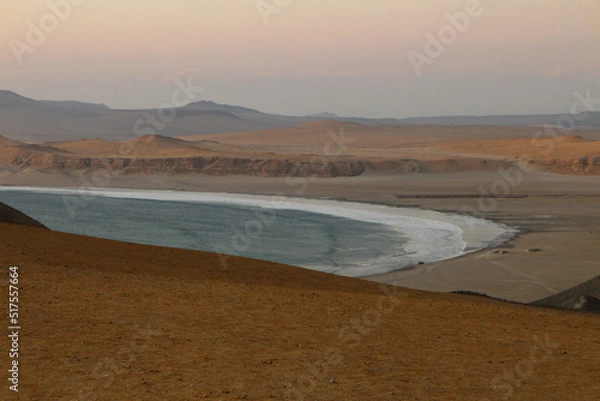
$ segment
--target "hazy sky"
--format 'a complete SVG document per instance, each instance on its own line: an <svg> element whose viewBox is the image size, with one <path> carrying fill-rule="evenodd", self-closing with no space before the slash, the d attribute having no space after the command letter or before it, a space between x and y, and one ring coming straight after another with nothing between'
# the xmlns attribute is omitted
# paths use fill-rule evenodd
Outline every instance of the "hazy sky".
<svg viewBox="0 0 600 401"><path fill-rule="evenodd" d="M403 117L435 115L559 113L568 112L575 91L590 90L600 98L600 0L187 0L3 0L0 23L0 89L9 89L34 99L75 100L106 104L113 108L154 108L169 102L177 88L176 79L204 88L193 100L207 100L256 108L265 112L300 115L330 111L344 116Z"/></svg>

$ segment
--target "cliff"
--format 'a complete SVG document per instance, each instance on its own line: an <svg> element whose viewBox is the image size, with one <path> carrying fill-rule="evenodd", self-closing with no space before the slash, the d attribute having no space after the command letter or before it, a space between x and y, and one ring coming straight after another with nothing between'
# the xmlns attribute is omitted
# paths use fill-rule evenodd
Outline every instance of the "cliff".
<svg viewBox="0 0 600 401"><path fill-rule="evenodd" d="M299 159L222 156L166 157L156 158L150 157L138 158L116 157L83 157L72 155L30 151L15 153L3 162L11 168L19 170L27 168L42 170L93 171L104 169L114 174L174 174L201 173L213 175L246 175L266 177L282 177L286 176L299 177L307 176L322 177L357 176L364 172L364 164L357 161L339 159L325 159L317 161L303 160Z"/></svg>

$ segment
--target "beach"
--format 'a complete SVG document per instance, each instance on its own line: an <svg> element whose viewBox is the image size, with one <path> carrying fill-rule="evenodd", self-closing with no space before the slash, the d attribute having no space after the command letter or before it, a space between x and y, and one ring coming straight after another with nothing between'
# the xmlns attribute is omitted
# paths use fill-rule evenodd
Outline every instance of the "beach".
<svg viewBox="0 0 600 401"><path fill-rule="evenodd" d="M600 249L597 245L600 237L598 210L600 206L600 179L596 176L567 176L542 172L527 173L521 185L511 188L510 198L483 198L478 188L488 188L503 177L496 172L466 172L435 174L400 174L369 172L358 177L343 177L311 180L301 194L283 178L269 178L238 176L229 177L197 175L113 176L110 185L117 188L177 190L237 193L335 199L467 214L492 220L520 230L519 236L505 246L506 254L495 254L493 248L451 260L412 268L369 279L407 287L431 291L454 291L469 290L516 302L531 302L567 289L600 274ZM36 172L28 176L18 175L18 185L38 185L77 186L77 176ZM3 180L10 185L10 176L4 175ZM541 249L530 253L529 249Z"/></svg>
<svg viewBox="0 0 600 401"><path fill-rule="evenodd" d="M415 209L333 200L205 192L108 189L89 189L41 187L5 187L0 187L0 201L15 207L56 231L145 244L209 251L272 261L350 277L361 277L387 273L416 265L450 259L482 249L498 246L515 236L518 231L504 225L473 217Z"/></svg>

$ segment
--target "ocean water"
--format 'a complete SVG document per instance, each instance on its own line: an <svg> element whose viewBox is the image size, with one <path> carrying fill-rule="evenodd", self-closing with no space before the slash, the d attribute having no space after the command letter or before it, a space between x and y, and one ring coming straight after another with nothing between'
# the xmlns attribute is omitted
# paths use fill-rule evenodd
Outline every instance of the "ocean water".
<svg viewBox="0 0 600 401"><path fill-rule="evenodd" d="M506 239L511 231L506 227L482 220L425 211L418 211L355 203L259 196L168 191L98 190L79 191L75 189L0 187L0 201L20 210L53 230L131 242L209 251L272 261L348 276L365 276L384 273L416 264L454 257Z"/></svg>

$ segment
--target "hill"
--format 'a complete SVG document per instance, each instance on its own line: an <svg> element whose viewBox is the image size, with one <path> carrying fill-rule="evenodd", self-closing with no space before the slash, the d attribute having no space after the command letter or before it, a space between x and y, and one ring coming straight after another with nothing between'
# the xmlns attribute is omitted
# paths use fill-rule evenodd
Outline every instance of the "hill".
<svg viewBox="0 0 600 401"><path fill-rule="evenodd" d="M24 226L41 228L45 228L42 224L17 210L6 205L0 202L0 223L6 223Z"/></svg>
<svg viewBox="0 0 600 401"><path fill-rule="evenodd" d="M17 174L26 168L41 171L56 171L68 174L92 174L98 170L109 170L111 175L186 174L199 173L213 175L251 175L265 177L350 177L363 174L366 170L401 173L447 173L463 171L498 171L509 168L533 169L571 175L600 175L600 141L590 138L600 138L600 130L585 131L586 138L575 135L537 138L538 129L534 127L503 127L469 126L453 127L368 125L328 120L305 123L300 126L247 132L185 136L177 138L160 135L147 135L124 141L110 141L99 139L53 142L39 144L23 143L0 137L0 167Z"/></svg>
<svg viewBox="0 0 600 401"><path fill-rule="evenodd" d="M560 115L432 117L402 119L396 118L377 119L357 117L340 117L329 112L310 116L288 116L264 113L254 109L238 106L220 104L205 100L191 103L185 106L168 111L150 110L114 110L102 104L95 104L73 101L39 101L27 98L10 91L0 90L0 132L12 139L28 142L48 142L83 139L128 140L144 135L185 136L203 134L252 131L297 126L311 121L330 120L367 125L443 125L448 126L467 125L512 126L553 125L560 121ZM585 119L575 121L577 128L600 128L600 112L589 113Z"/></svg>
<svg viewBox="0 0 600 401"><path fill-rule="evenodd" d="M532 303L532 305L569 309L573 309L590 312L600 313L600 275L594 278L570 289Z"/></svg>

